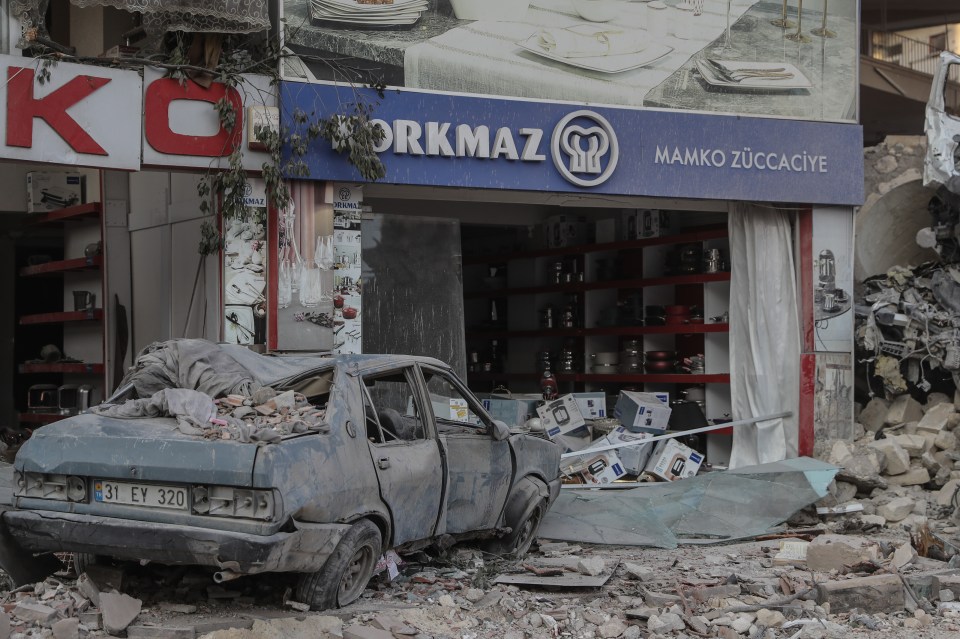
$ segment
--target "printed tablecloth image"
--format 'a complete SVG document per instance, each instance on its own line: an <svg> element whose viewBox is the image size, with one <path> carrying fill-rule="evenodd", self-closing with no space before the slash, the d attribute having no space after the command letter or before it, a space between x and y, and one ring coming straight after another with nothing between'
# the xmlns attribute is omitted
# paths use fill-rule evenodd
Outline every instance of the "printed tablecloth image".
<svg viewBox="0 0 960 639"><path fill-rule="evenodd" d="M858 38L855 0L760 2L753 0L538 0L395 0L390 4L369 4L351 0L284 0L288 44L303 55L300 79L345 80L332 75L328 64L310 59L332 51L377 69L385 84L440 91L615 105L777 116L811 120L856 121Z"/></svg>

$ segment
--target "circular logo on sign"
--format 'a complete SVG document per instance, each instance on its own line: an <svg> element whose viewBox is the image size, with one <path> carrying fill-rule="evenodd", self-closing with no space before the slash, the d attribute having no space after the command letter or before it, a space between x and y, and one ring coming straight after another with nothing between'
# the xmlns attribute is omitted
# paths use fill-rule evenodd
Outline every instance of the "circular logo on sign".
<svg viewBox="0 0 960 639"><path fill-rule="evenodd" d="M573 184L584 187L594 187L604 183L611 177L616 168L619 157L619 147L616 134L610 123L600 115L590 110L579 110L566 115L556 126L552 134L551 150L555 166L564 178Z"/></svg>
<svg viewBox="0 0 960 639"><path fill-rule="evenodd" d="M339 191L339 196L342 201L348 201L351 196L351 190L346 187L342 187Z"/></svg>

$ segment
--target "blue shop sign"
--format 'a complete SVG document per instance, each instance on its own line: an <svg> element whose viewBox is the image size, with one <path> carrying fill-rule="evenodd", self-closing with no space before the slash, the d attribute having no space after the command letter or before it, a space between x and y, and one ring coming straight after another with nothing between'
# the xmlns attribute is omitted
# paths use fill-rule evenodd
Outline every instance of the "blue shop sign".
<svg viewBox="0 0 960 639"><path fill-rule="evenodd" d="M378 151L386 169L385 183L430 186L643 196L853 205L863 202L862 129L860 125L579 105L388 89L382 99L372 90L326 84L281 83L282 125L295 130L292 114L298 111L320 117L351 113L358 100L373 108L370 115L386 133ZM359 172L326 141L315 141L304 157L310 180L360 181Z"/></svg>

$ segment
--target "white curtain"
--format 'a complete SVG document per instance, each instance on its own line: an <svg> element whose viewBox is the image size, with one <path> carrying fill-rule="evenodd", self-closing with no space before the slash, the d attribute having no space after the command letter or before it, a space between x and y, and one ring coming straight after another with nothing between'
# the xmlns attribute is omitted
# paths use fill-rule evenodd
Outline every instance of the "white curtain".
<svg viewBox="0 0 960 639"><path fill-rule="evenodd" d="M270 29L269 10L269 0L70 0L72 4L82 7L93 6L107 6L142 14L144 26L148 31L176 31L224 33L250 33ZM49 0L11 0L11 13L19 18L27 28L36 27L41 29Z"/></svg>
<svg viewBox="0 0 960 639"><path fill-rule="evenodd" d="M735 468L796 457L798 452L798 422L800 355L801 349L796 278L790 220L786 212L754 205L737 203L729 216L729 234L731 263L730 322L730 350L732 418L738 420L790 411L793 416L735 428L730 468Z"/></svg>

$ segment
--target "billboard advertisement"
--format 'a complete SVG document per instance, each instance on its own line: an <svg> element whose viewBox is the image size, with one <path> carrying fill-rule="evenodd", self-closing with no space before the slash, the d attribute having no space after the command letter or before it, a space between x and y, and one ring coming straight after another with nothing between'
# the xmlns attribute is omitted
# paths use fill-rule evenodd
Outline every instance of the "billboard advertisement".
<svg viewBox="0 0 960 639"><path fill-rule="evenodd" d="M851 123L857 119L858 7L857 0L580 0L283 0L286 45L300 56L286 65L288 79L372 82L421 90L588 104L750 115Z"/></svg>

